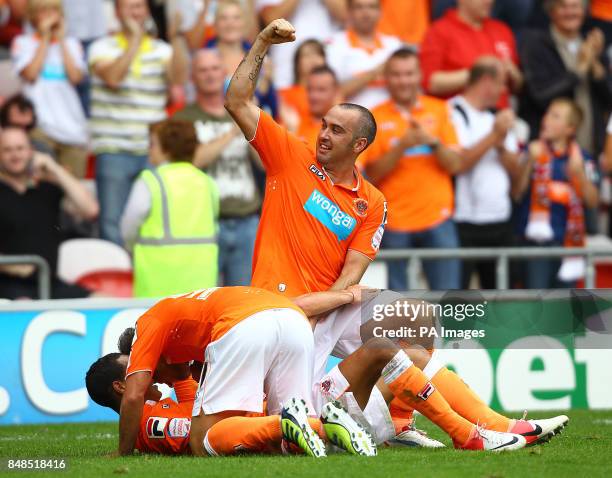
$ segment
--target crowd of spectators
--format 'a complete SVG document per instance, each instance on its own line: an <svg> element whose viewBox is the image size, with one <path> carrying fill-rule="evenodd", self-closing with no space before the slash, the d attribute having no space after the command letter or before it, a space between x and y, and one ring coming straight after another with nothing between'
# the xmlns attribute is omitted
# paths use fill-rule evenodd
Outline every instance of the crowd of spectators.
<svg viewBox="0 0 612 478"><path fill-rule="evenodd" d="M382 248L440 248L528 246L585 246L587 234L609 234L605 212L611 200L608 174L612 169L612 13L611 0L0 0L0 254L39 254L56 269L59 242L76 234L98 237L126 248L133 256L136 296L157 296L203 286L248 284L266 174L257 156L224 108L224 95L232 75L262 26L281 16L296 26L296 42L271 48L255 92L259 105L314 149L321 120L330 107L344 100L371 108L379 126L377 138L361 157L359 165L388 200L388 221ZM474 284L474 271L482 288L496 287L493 261L425 260L424 273L430 289L466 288ZM584 276L584 263L573 257L562 260L542 259L528 261L511 279L514 287L571 287ZM31 266L0 267L0 297L16 298L37 295ZM388 263L389 288L408 289L405 260ZM53 297L82 297L90 293L53 277ZM93 225L84 229L64 227L62 199L74 204L70 211ZM95 183L94 195L84 184Z"/></svg>

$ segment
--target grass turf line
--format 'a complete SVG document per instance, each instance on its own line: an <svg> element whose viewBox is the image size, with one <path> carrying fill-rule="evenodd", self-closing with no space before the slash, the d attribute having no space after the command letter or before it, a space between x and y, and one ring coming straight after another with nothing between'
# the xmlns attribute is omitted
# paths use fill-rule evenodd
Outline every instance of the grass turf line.
<svg viewBox="0 0 612 478"><path fill-rule="evenodd" d="M140 456L121 458L110 458L106 456L115 449L117 442L117 423L109 423L20 426L0 426L0 458L65 458L68 462L68 469L63 471L20 471L1 473L6 476L39 476L47 475L85 477L118 476L156 478L160 476L184 477L265 477L276 478L288 476L293 478L312 477L384 477L395 478L411 476L430 477L536 478L541 476L559 478L612 477L612 411L581 411L569 411L570 424L561 435L547 444L510 453L499 454L459 451L449 448L440 450L379 448L379 456L374 458L357 457L344 454L332 455L325 459L317 460L303 456L250 456L215 458ZM450 442L443 433L420 416L416 424L451 447ZM533 418L553 417L552 413L533 413Z"/></svg>

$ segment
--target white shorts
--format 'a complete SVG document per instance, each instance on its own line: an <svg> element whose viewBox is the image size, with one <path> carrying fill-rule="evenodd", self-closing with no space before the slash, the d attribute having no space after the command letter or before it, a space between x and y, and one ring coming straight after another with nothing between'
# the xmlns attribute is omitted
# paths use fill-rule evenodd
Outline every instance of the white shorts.
<svg viewBox="0 0 612 478"><path fill-rule="evenodd" d="M320 382L321 378L326 374L326 366L330 355L343 359L358 349L362 344L360 333L362 310L361 304L349 304L333 311L326 318L321 321L317 322L314 332L315 353L314 364L314 380Z"/></svg>
<svg viewBox="0 0 612 478"><path fill-rule="evenodd" d="M250 316L230 329L223 337L207 346L205 352L206 373L200 383L194 402L193 416L198 416L203 411L206 415L232 410L236 410L259 413L263 412L263 402L267 400L268 415L280 413L282 403L292 398L304 398L312 411L311 400L314 341L309 323L302 314L293 309L282 308L266 310Z"/></svg>
<svg viewBox="0 0 612 478"><path fill-rule="evenodd" d="M376 443L380 444L391 439L395 436L395 428L386 402L378 388L374 387L364 411L360 408L353 394L348 392L349 384L337 366L315 383L313 387L313 403L318 414L326 402L337 400L341 402L352 418L366 428L372 435Z"/></svg>

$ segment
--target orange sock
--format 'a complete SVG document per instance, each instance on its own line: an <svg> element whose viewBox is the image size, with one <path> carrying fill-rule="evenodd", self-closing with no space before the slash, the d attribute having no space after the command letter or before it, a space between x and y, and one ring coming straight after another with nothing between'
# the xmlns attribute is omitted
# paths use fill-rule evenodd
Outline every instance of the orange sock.
<svg viewBox="0 0 612 478"><path fill-rule="evenodd" d="M477 424L481 424L490 430L502 432L508 432L512 420L494 411L485 403L478 396L457 374L444 367L439 369L431 379L431 381L437 389L444 397L454 411L472 423Z"/></svg>
<svg viewBox="0 0 612 478"><path fill-rule="evenodd" d="M211 427L206 434L205 443L205 450L212 455L232 455L245 452L258 453L279 453L281 449L282 432L280 422L280 416L275 415L263 417L232 417L222 420ZM313 430L323 438L325 438L320 419L309 418L309 423Z"/></svg>
<svg viewBox="0 0 612 478"><path fill-rule="evenodd" d="M414 409L396 398L394 398L389 405L389 411L392 418L395 429L396 435L404 431L412 425L413 421L413 417Z"/></svg>
<svg viewBox="0 0 612 478"><path fill-rule="evenodd" d="M279 415L264 417L232 417L219 421L209 429L205 438L204 445L207 452L212 455L230 455L247 452L258 453L271 453L280 451L282 434Z"/></svg>
<svg viewBox="0 0 612 478"><path fill-rule="evenodd" d="M383 378L396 398L405 404L414 408L444 430L457 444L462 445L467 442L474 428L474 425L453 411L440 392L436 390L423 372L412 363L404 351L399 351L396 355L384 368L382 374Z"/></svg>

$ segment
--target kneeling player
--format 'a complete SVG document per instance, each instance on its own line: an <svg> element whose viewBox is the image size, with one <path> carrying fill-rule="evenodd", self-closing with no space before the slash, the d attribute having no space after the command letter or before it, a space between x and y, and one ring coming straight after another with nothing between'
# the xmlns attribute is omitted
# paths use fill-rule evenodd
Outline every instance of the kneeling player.
<svg viewBox="0 0 612 478"><path fill-rule="evenodd" d="M289 300L266 291L248 287L227 287L204 290L160 301L139 318L127 368L126 383L120 409L120 435L119 454L127 454L133 451L138 433L145 397L152 381L153 373L161 359L168 364L183 364L192 360L204 361L207 367L194 401L191 426L190 447L194 455L214 454L216 450L209 444L213 426L230 426L242 430L249 428L259 418L245 417L248 412L259 413L263 411L264 395L267 401L268 412L273 415L281 413L281 404L297 396L310 403L313 365L313 342L312 333L304 313ZM295 427L295 441L318 445L306 422L298 419L299 427ZM295 417L305 415L300 408L294 413ZM345 447L349 448L354 445L348 442ZM310 450L316 457L318 452Z"/></svg>
<svg viewBox="0 0 612 478"><path fill-rule="evenodd" d="M208 451L216 455L244 453L279 453L287 449L288 442L296 445L311 456L325 456L325 448L314 432L324 441L331 437L341 448L345 448L345 436L354 434L350 441L354 445L348 451L354 454L374 455L376 449L361 427L342 409L333 403L328 403L323 409L322 420L306 417L307 412L304 401L288 400L280 415L263 417L234 424L231 419L221 421L212 426L208 433ZM170 382L176 394L177 402L171 398L160 399L162 395L152 383L146 394L146 399L135 449L143 453L155 453L169 455L190 454L191 413L198 383L192 379L174 380L175 374L162 363L155 373L155 379L161 382ZM86 376L86 387L92 400L102 406L108 407L119 413L122 399L125 391L125 378L129 356L121 353L111 353L98 359L89 369ZM167 368L162 373L159 368ZM362 439L357 439L361 433Z"/></svg>

